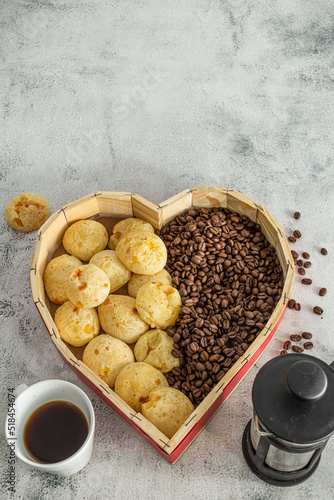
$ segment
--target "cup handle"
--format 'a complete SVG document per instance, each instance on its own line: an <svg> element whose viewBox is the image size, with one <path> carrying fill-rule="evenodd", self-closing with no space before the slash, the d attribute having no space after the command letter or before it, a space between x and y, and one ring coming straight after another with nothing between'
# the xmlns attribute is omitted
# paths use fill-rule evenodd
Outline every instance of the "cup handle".
<svg viewBox="0 0 334 500"><path fill-rule="evenodd" d="M19 385L15 388L14 393L15 397L17 397L29 387L25 384L21 384Z"/></svg>

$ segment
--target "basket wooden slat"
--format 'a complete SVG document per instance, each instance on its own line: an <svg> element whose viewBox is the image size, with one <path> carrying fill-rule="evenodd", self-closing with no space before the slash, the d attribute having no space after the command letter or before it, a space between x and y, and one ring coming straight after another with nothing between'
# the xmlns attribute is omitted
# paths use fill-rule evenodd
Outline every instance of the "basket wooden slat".
<svg viewBox="0 0 334 500"><path fill-rule="evenodd" d="M207 421L212 418L223 402L235 388L271 340L283 316L292 287L294 272L293 261L286 237L278 223L266 208L234 190L218 187L199 187L183 191L157 206L138 195L125 192L100 191L86 196L68 205L48 219L39 232L34 251L31 268L31 284L33 298L53 342L60 354L86 385L162 455L172 464L177 460L204 427ZM275 248L283 270L284 278L283 294L268 322L246 352L238 360L195 410L178 432L170 440L144 418L142 414L135 412L86 366L81 361L80 349L72 348L63 342L54 323L43 283L43 275L46 265L59 245L66 228L75 221L87 218L108 217L112 222L114 218L137 217L147 220L158 230L169 221L191 207L207 207L224 207L243 215L260 224L267 239Z"/></svg>
<svg viewBox="0 0 334 500"><path fill-rule="evenodd" d="M232 189L228 191L226 208L230 210L246 216L254 222L257 222L258 214L262 209L261 205L258 204L252 200Z"/></svg>
<svg viewBox="0 0 334 500"><path fill-rule="evenodd" d="M187 189L176 195L170 198L159 204L159 208L161 212L161 217L160 228L166 224L172 219L181 213L191 208L192 206L192 195L191 191Z"/></svg>
<svg viewBox="0 0 334 500"><path fill-rule="evenodd" d="M79 220L95 217L95 216L99 215L99 208L96 196L95 194L90 194L86 196L63 207L63 210L68 224L71 224Z"/></svg>
<svg viewBox="0 0 334 500"><path fill-rule="evenodd" d="M132 202L133 216L139 218L143 219L152 224L154 228L158 229L161 228L161 220L162 216L156 205L146 200L142 197L136 194L132 194Z"/></svg>
<svg viewBox="0 0 334 500"><path fill-rule="evenodd" d="M103 191L96 193L96 197L100 216L121 217L133 217L132 198L131 193L127 192L120 192Z"/></svg>
<svg viewBox="0 0 334 500"><path fill-rule="evenodd" d="M198 208L205 207L203 208L221 207L226 208L227 199L227 195L228 189L224 187L196 187L191 190L192 194L192 203L194 208Z"/></svg>

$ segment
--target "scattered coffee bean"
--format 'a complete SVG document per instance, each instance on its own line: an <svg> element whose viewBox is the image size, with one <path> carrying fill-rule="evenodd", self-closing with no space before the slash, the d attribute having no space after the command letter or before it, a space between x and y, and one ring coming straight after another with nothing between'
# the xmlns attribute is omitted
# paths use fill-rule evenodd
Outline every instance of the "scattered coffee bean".
<svg viewBox="0 0 334 500"><path fill-rule="evenodd" d="M312 338L312 334L309 332L303 332L302 334L302 338L306 339L310 339Z"/></svg>
<svg viewBox="0 0 334 500"><path fill-rule="evenodd" d="M294 259L297 259L299 255L298 254L296 251L292 250L291 253Z"/></svg>
<svg viewBox="0 0 334 500"><path fill-rule="evenodd" d="M325 248L321 248L321 254L323 255L327 255L328 253L327 249Z"/></svg>
<svg viewBox="0 0 334 500"><path fill-rule="evenodd" d="M304 350L301 346L293 345L292 348L293 351L297 353L302 353Z"/></svg>
<svg viewBox="0 0 334 500"><path fill-rule="evenodd" d="M288 308L290 309L294 309L294 307L296 303L297 302L293 299L290 299L288 303Z"/></svg>
<svg viewBox="0 0 334 500"><path fill-rule="evenodd" d="M303 252L302 255L303 258L305 259L309 259L310 257L310 256L307 252Z"/></svg>
<svg viewBox="0 0 334 500"><path fill-rule="evenodd" d="M308 350L313 348L313 343L311 342L307 342L303 344L304 349Z"/></svg>
<svg viewBox="0 0 334 500"><path fill-rule="evenodd" d="M291 341L288 340L284 342L283 347L285 350L289 350L291 346Z"/></svg>
<svg viewBox="0 0 334 500"><path fill-rule="evenodd" d="M301 213L300 212L296 212L294 213L294 217L296 220L300 219L301 215Z"/></svg>
<svg viewBox="0 0 334 500"><path fill-rule="evenodd" d="M322 296L326 295L327 291L327 289L325 288L321 288L319 291L319 295Z"/></svg>
<svg viewBox="0 0 334 500"><path fill-rule="evenodd" d="M288 354L286 350L281 350L280 353L280 355L283 355Z"/></svg>
<svg viewBox="0 0 334 500"><path fill-rule="evenodd" d="M302 284L307 285L311 285L312 283L312 279L307 278L303 278L301 281Z"/></svg>
<svg viewBox="0 0 334 500"><path fill-rule="evenodd" d="M304 261L304 268L308 268L311 267L312 263L310 261L306 261L305 263Z"/></svg>
<svg viewBox="0 0 334 500"><path fill-rule="evenodd" d="M295 303L294 308L295 310L300 311L301 309L301 304L299 303Z"/></svg>
<svg viewBox="0 0 334 500"><path fill-rule="evenodd" d="M296 238L292 236L289 236L288 239L288 241L292 242L290 243L295 243L296 242Z"/></svg>
<svg viewBox="0 0 334 500"><path fill-rule="evenodd" d="M296 262L296 265L299 266L303 266L303 260L302 259L298 259Z"/></svg>
<svg viewBox="0 0 334 500"><path fill-rule="evenodd" d="M301 238L302 235L300 231L299 230L295 230L293 233L293 236L298 239Z"/></svg>
<svg viewBox="0 0 334 500"><path fill-rule="evenodd" d="M290 337L291 341L296 342L296 341L300 341L302 339L301 335L297 334L294 334L290 335Z"/></svg>
<svg viewBox="0 0 334 500"><path fill-rule="evenodd" d="M297 271L299 273L297 274L304 275L305 275L306 272L304 268L300 267L299 267Z"/></svg>
<svg viewBox="0 0 334 500"><path fill-rule="evenodd" d="M313 309L314 313L318 315L322 315L323 313L323 309L321 307L317 306L316 305Z"/></svg>

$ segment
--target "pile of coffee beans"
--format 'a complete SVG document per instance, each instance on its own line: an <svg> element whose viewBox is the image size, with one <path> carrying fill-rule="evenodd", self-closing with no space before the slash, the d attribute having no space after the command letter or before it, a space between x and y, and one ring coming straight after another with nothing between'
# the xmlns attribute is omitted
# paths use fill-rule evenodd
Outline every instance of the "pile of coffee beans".
<svg viewBox="0 0 334 500"><path fill-rule="evenodd" d="M199 404L240 357L259 334L270 317L282 293L284 280L280 263L274 248L266 239L259 224L254 223L247 217L223 208L200 208L191 209L169 222L159 233L168 250L168 259L166 267L172 276L173 284L179 291L182 298L182 307L175 325L167 328L168 335L173 338L174 344L173 355L180 359L180 366L172 370L167 376L169 384L185 393L195 405Z"/></svg>
<svg viewBox="0 0 334 500"><path fill-rule="evenodd" d="M297 334L290 335L290 339L285 341L283 344L283 350L281 350L280 354L287 354L290 349L294 352L302 352L313 348L313 343L309 340L314 336L309 332L303 332L301 335ZM303 251L300 256L296 250L291 250L295 265L297 266L297 273L302 276L305 276L307 270L312 266L312 262L310 260L310 253ZM290 299L288 303L288 308L300 311L302 307L301 304L294 299ZM289 243L296 243L297 239L301 238L302 234L299 230L293 230L293 236L288 236ZM314 314L321 316L324 312L321 306L315 305L313 309ZM309 278L302 278L299 282L303 285L312 285L313 281ZM322 297L327 294L327 289L323 287L318 290L318 295ZM299 220L301 216L301 212L294 212L294 219ZM320 253L325 256L328 253L326 248L321 248ZM308 341L301 344L292 344L292 342L302 342L306 340Z"/></svg>

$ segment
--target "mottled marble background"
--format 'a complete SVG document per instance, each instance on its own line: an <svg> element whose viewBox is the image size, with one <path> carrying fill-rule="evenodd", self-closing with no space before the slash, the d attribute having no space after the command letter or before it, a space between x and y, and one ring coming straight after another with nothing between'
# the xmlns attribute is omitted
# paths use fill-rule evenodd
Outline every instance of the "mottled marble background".
<svg viewBox="0 0 334 500"><path fill-rule="evenodd" d="M241 449L241 434L252 413L250 391L257 369L279 352L289 334L307 330L314 332L314 354L329 364L334 358L333 266L334 186L333 118L334 104L334 17L332 0L257 0L0 0L1 52L0 72L1 130L0 186L2 215L6 204L21 191L42 195L50 204L51 214L67 203L100 189L136 192L157 204L184 189L199 186L224 186L235 189L267 207L289 235L297 227L303 234L297 249L311 253L313 287L303 287L296 277L292 295L302 303L302 312L288 311L275 337L263 356L175 466L171 466L79 382L52 345L30 295L29 271L36 233L18 234L0 218L1 277L0 308L2 430L6 411L7 389L22 382L29 384L48 378L62 378L78 384L89 394L98 416L94 453L90 464L76 476L64 479L35 472L16 462L16 495L10 496L6 474L8 451L1 431L1 498L38 499L137 499L150 500L179 499L322 500L333 498L334 438L329 442L317 472L303 485L285 489L267 485L256 478L245 465ZM312 314L311 307L321 304L325 311L321 318ZM330 290L320 303L316 293L320 285ZM291 216L296 209L303 213L298 225ZM328 248L328 258L320 257L320 245Z"/></svg>

